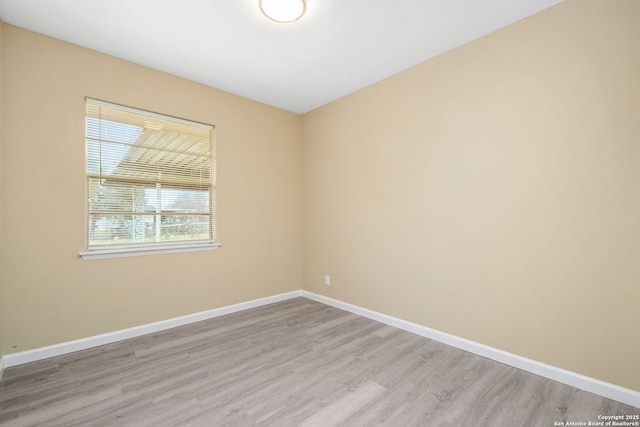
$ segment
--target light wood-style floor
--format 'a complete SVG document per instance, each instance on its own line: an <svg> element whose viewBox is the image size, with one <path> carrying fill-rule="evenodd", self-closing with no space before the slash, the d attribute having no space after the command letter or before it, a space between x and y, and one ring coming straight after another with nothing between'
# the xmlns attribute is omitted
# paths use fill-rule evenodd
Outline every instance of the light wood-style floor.
<svg viewBox="0 0 640 427"><path fill-rule="evenodd" d="M639 414L640 410L528 373L392 327L303 298L298 298L118 343L7 369L0 383L0 426L323 426L493 426L556 426L568 421L598 421L598 415Z"/></svg>

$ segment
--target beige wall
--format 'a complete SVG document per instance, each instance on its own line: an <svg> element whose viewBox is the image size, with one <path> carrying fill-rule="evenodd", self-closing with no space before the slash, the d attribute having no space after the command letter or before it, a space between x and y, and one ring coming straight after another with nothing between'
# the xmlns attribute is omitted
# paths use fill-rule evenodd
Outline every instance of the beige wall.
<svg viewBox="0 0 640 427"><path fill-rule="evenodd" d="M3 44L4 24L0 18L0 357L3 355L3 326L4 306L6 299L4 296L4 286L5 282L4 277L4 246L1 242L4 240L3 237L4 220L3 209L4 167L4 158L3 154L4 150L3 137L3 90L4 82L3 75L4 63Z"/></svg>
<svg viewBox="0 0 640 427"><path fill-rule="evenodd" d="M640 67L640 1L571 0L415 67L303 116L305 188L304 283L308 290L424 325L516 354L640 391ZM331 287L323 286L324 274L331 274Z"/></svg>
<svg viewBox="0 0 640 427"><path fill-rule="evenodd" d="M3 199L5 232L2 240L5 294L2 301L3 353L26 350L299 289L301 285L302 213L302 157L300 116L251 101L5 24L4 32L5 86L4 143L6 163L3 169L6 184ZM88 261L81 260L77 254L85 248L84 100L86 96L216 125L218 164L218 237L223 246L219 251Z"/></svg>

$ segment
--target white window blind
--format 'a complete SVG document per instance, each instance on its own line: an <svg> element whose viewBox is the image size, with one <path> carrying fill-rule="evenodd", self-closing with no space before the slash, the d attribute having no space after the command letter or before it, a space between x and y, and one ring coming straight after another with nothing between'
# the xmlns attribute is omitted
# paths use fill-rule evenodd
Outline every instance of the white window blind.
<svg viewBox="0 0 640 427"><path fill-rule="evenodd" d="M170 117L91 99L86 99L86 164L88 196L87 250L139 248L198 243L205 244L214 243L215 220L214 215L215 177L212 133L213 126Z"/></svg>

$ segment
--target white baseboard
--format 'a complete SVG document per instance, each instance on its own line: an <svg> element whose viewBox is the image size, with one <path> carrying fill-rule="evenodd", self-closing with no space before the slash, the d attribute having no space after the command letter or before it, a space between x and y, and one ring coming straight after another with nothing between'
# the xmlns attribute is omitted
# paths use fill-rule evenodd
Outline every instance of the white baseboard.
<svg viewBox="0 0 640 427"><path fill-rule="evenodd" d="M367 309L340 301L306 291L302 291L302 296L312 300L362 316L458 348L555 381L636 407L640 408L640 392L619 386L543 363L459 337Z"/></svg>
<svg viewBox="0 0 640 427"><path fill-rule="evenodd" d="M241 311L302 296L301 290L282 294L223 307L165 320L126 329L44 347L5 355L1 359L0 365L6 368L91 348L177 327Z"/></svg>
<svg viewBox="0 0 640 427"><path fill-rule="evenodd" d="M636 407L640 408L640 392L622 387L596 379L549 365L446 333L357 306L303 290L300 290L210 310L100 335L22 352L7 354L0 358L0 379L4 369L10 367L95 347L209 319L297 297L303 297L377 321L452 346L561 383Z"/></svg>

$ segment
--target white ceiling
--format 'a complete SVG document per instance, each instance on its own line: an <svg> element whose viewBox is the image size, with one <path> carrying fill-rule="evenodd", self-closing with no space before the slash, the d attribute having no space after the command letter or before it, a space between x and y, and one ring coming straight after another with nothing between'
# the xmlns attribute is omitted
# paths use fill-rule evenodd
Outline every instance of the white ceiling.
<svg viewBox="0 0 640 427"><path fill-rule="evenodd" d="M563 0L307 0L307 15L292 24L279 24L266 19L260 11L256 0L0 0L0 18L5 22L175 75L296 113L304 113L442 53L557 4Z"/></svg>

